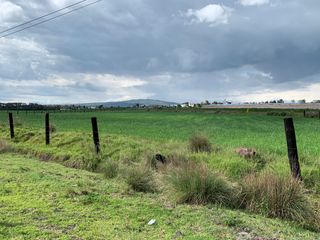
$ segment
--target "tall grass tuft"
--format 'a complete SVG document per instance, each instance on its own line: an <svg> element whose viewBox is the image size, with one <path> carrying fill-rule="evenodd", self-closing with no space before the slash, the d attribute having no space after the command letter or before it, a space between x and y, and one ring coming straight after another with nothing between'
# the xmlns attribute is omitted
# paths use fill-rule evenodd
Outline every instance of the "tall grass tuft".
<svg viewBox="0 0 320 240"><path fill-rule="evenodd" d="M117 177L119 171L119 167L118 163L114 162L115 161L108 160L105 164L104 168L103 169L103 173L106 178L111 179Z"/></svg>
<svg viewBox="0 0 320 240"><path fill-rule="evenodd" d="M211 152L212 148L212 146L207 137L202 135L196 134L189 139L189 149L193 152L197 152L195 153L202 152Z"/></svg>
<svg viewBox="0 0 320 240"><path fill-rule="evenodd" d="M235 194L235 190L231 183L226 180L223 176L217 173L211 171L204 165L197 165L194 163L190 162L184 166L179 167L173 169L169 175L169 181L176 193L178 202L182 203L199 204L206 204L210 203L219 204L227 206L234 206Z"/></svg>
<svg viewBox="0 0 320 240"><path fill-rule="evenodd" d="M302 184L298 181L290 177L278 176L268 173L264 173L257 176L255 175L251 175L245 178L242 184L242 189L240 198L241 202L241 206L249 210L249 211L265 215L269 217L276 217L296 221L305 226L309 226L312 228L318 228L319 220L316 215L310 202L305 196Z"/></svg>
<svg viewBox="0 0 320 240"><path fill-rule="evenodd" d="M155 181L153 173L150 168L141 166L135 166L130 168L126 168L123 173L127 184L135 191L140 192L149 192L153 193L157 191L157 187Z"/></svg>

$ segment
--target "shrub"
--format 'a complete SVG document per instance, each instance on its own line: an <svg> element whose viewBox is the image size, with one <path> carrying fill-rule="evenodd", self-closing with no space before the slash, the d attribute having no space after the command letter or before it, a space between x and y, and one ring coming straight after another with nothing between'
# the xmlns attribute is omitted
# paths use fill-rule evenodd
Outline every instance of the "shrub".
<svg viewBox="0 0 320 240"><path fill-rule="evenodd" d="M191 162L184 166L177 168L173 169L169 175L169 181L172 185L174 190L176 191L177 197L178 202L182 203L201 204L213 203L218 204L232 206L234 202L235 190L231 183L226 180L223 176L217 173L210 171L206 166L202 165L197 165Z"/></svg>
<svg viewBox="0 0 320 240"><path fill-rule="evenodd" d="M126 183L135 191L140 192L150 192L152 193L157 191L157 190L153 174L150 168L148 168L140 166L136 166L134 167L125 169L125 173L124 171Z"/></svg>
<svg viewBox="0 0 320 240"><path fill-rule="evenodd" d="M305 197L303 188L300 182L290 177L277 176L269 173L264 173L259 176L251 175L245 178L242 184L242 191L240 196L241 206L252 212L259 213L271 217L277 217L279 218L297 221L303 225L312 225L317 224L318 220L308 199Z"/></svg>
<svg viewBox="0 0 320 240"><path fill-rule="evenodd" d="M189 147L192 152L211 152L212 148L211 144L208 139L207 137L200 135L193 135L189 140Z"/></svg>
<svg viewBox="0 0 320 240"><path fill-rule="evenodd" d="M103 172L105 177L111 179L117 177L119 169L119 167L118 163L117 163L113 161L107 161L104 167Z"/></svg>

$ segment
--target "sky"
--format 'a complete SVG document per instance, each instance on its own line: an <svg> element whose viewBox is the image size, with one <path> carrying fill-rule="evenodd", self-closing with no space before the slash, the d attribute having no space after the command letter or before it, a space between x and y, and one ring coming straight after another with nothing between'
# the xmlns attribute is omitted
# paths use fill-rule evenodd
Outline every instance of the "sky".
<svg viewBox="0 0 320 240"><path fill-rule="evenodd" d="M278 99L293 100L305 99L311 101L320 98L320 0L314 0L170 0L103 0L98 3L65 16L6 37L0 38L0 102L35 102L44 104L98 102L148 98L180 102L199 102L204 100L259 101ZM72 4L80 0L0 0L0 32L14 26ZM87 0L87 4L95 0Z"/></svg>

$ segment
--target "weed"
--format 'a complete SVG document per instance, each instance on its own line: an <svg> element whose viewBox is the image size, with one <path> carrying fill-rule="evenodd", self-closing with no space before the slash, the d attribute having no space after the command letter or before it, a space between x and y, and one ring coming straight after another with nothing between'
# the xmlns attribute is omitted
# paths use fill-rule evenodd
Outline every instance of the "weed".
<svg viewBox="0 0 320 240"><path fill-rule="evenodd" d="M87 205L95 203L100 201L100 198L98 194L94 193L90 193L86 194L80 197L80 202L81 200L82 204Z"/></svg>
<svg viewBox="0 0 320 240"><path fill-rule="evenodd" d="M250 160L254 163L255 163L255 167L257 171L260 171L265 168L266 165L268 160L266 160L268 159L260 154L257 154L250 159L247 160L251 161Z"/></svg>
<svg viewBox="0 0 320 240"><path fill-rule="evenodd" d="M152 193L157 191L157 189L152 171L148 168L140 166L136 166L131 168L127 168L124 170L125 178L125 179L127 183L134 191L141 192L150 192Z"/></svg>
<svg viewBox="0 0 320 240"><path fill-rule="evenodd" d="M105 177L111 179L117 177L119 169L119 167L118 163L114 162L115 161L108 160L105 164L105 165L103 169L103 173Z"/></svg>
<svg viewBox="0 0 320 240"><path fill-rule="evenodd" d="M251 175L245 178L242 184L241 201L241 205L252 212L259 213L271 217L276 217L296 221L304 225L317 225L318 220L316 217L311 204L305 196L302 184L300 182L289 177L279 176L268 173L264 173L258 176L254 175Z"/></svg>
<svg viewBox="0 0 320 240"><path fill-rule="evenodd" d="M240 219L236 217L232 216L233 217L226 217L226 219L224 219L224 224L229 227L237 227L239 228L243 226L244 224L244 222Z"/></svg>
<svg viewBox="0 0 320 240"><path fill-rule="evenodd" d="M74 198L80 196L92 194L92 190L88 188L83 187L81 188L72 187L72 188L67 189L65 196L69 198Z"/></svg>
<svg viewBox="0 0 320 240"><path fill-rule="evenodd" d="M212 146L207 137L201 135L195 134L189 140L189 149L193 152L197 152L195 153L202 152L211 152L212 148Z"/></svg>
<svg viewBox="0 0 320 240"><path fill-rule="evenodd" d="M202 204L206 204L211 203L224 205L229 206L234 205L235 190L231 183L226 180L223 176L217 173L211 171L204 165L197 165L193 163L189 162L190 163L180 167L172 170L169 177L169 180L177 194L177 198L180 203Z"/></svg>

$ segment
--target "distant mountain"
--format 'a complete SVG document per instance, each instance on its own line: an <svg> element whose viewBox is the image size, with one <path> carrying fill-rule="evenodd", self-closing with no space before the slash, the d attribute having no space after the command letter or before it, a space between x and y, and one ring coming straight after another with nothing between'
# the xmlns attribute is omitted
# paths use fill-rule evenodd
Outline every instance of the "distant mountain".
<svg viewBox="0 0 320 240"><path fill-rule="evenodd" d="M80 106L93 107L101 106L101 105L106 108L115 107L122 107L124 108L129 107L133 107L138 105L136 104L147 106L171 106L176 105L179 103L163 101L159 100L147 99L134 99L132 100L125 101L111 102L102 102L92 103L76 104Z"/></svg>

